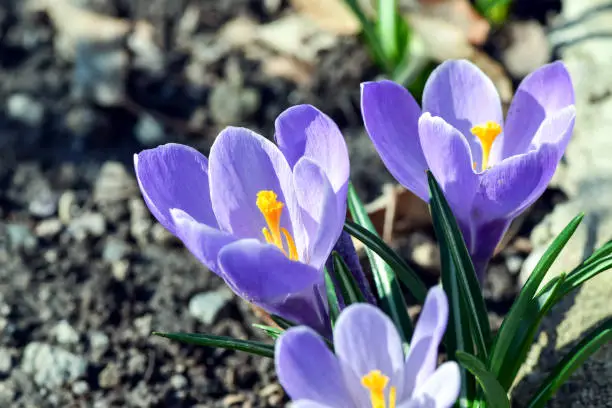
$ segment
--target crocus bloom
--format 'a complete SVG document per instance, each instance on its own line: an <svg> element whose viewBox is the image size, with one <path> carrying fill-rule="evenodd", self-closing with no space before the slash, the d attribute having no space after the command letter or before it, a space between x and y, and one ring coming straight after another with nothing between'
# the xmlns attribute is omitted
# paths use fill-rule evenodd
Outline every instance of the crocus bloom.
<svg viewBox="0 0 612 408"><path fill-rule="evenodd" d="M180 144L167 144L135 155L135 169L142 194L150 210L161 224L180 239L201 262L218 275L240 296L272 313L323 330L328 325L325 298L319 291L324 282L322 268L342 231L346 210L346 196L349 174L348 152L342 135L333 121L312 106L304 105L290 108L279 116L275 124L277 146L265 138L247 129L230 127L221 132L212 146L208 160L196 150Z"/></svg>
<svg viewBox="0 0 612 408"><path fill-rule="evenodd" d="M436 68L426 83L421 110L410 93L398 84L388 81L369 82L362 85L362 113L367 130L386 167L400 183L424 200L429 199L425 169L430 169L440 185L458 221L477 270L481 276L496 247L512 220L529 206L544 192L564 152L573 130L575 115L573 88L569 74L561 61L545 65L525 78L520 85L510 107L504 125L500 100L492 81L469 61L446 61Z"/></svg>
<svg viewBox="0 0 612 408"><path fill-rule="evenodd" d="M401 408L450 407L457 399L460 389L460 374L456 362L446 362L437 368L438 348L446 328L448 313L448 303L444 292L439 286L429 292L412 338L408 355L404 357L402 342L395 326L383 312L369 304L353 304L344 309L336 323L333 338L335 356L320 337L308 327L290 328L276 343L275 363L279 380L297 408Z"/></svg>

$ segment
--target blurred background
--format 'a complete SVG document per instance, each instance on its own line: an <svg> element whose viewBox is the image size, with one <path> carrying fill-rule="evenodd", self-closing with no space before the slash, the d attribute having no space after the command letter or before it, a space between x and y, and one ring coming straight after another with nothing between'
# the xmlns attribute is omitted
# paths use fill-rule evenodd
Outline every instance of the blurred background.
<svg viewBox="0 0 612 408"><path fill-rule="evenodd" d="M401 82L419 99L428 74L439 62L452 58L468 58L492 78L506 107L522 77L552 59L565 58L576 83L586 90L578 95L579 114L602 125L577 131L589 136L588 143L571 142L564 179L560 175L538 203L513 226L491 267L484 289L494 327L498 327L526 275L530 257L579 210L595 212L602 232L609 222L609 145L603 129L611 124L612 4L596 0L400 0L397 14L382 21L375 0L0 0L0 407L283 407L287 399L275 378L272 361L227 351L192 347L150 336L151 331L194 331L264 340L265 334L250 326L260 318L225 287L222 281L198 264L173 236L156 223L143 203L134 176L132 158L135 152L171 141L192 145L206 154L219 131L228 125L244 126L272 138L275 117L292 104L311 103L332 117L340 125L350 148L353 181L383 237L409 261L430 285L438 280L439 259L426 205L393 183L363 129L359 106L359 83L385 77ZM568 256L580 259L584 245L597 246L606 234L586 234ZM583 402L580 383L570 383L570 393ZM612 287L599 284L602 296L589 296L604 301ZM587 307L611 314L610 307L592 303ZM605 404L606 395L594 393Z"/></svg>

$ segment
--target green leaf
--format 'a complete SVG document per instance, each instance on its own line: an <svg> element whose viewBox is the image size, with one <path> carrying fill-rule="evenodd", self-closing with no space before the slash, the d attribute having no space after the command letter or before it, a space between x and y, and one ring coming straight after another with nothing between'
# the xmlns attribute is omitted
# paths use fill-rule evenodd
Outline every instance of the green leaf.
<svg viewBox="0 0 612 408"><path fill-rule="evenodd" d="M376 25L378 37L386 57L390 61L397 61L399 56L398 31L399 21L397 0L378 0L378 11L377 16L378 20Z"/></svg>
<svg viewBox="0 0 612 408"><path fill-rule="evenodd" d="M219 336L195 333L163 332L154 332L151 334L172 340L203 346L219 348L242 351L251 354L272 358L274 357L274 346L261 342L242 340L224 336Z"/></svg>
<svg viewBox="0 0 612 408"><path fill-rule="evenodd" d="M486 407L493 408L510 408L510 402L504 389L493 374L487 370L486 365L476 357L468 353L461 351L457 351L456 355L457 361L475 376L483 391L485 397L488 403Z"/></svg>
<svg viewBox="0 0 612 408"><path fill-rule="evenodd" d="M571 349L543 383L535 394L527 408L537 408L544 407L546 403L560 387L584 361L602 346L612 340L612 318L608 318L592 331L582 340L576 346Z"/></svg>
<svg viewBox="0 0 612 408"><path fill-rule="evenodd" d="M275 340L279 337L285 332L283 331L285 330L274 327L260 324L252 324L252 326L261 330L262 330L268 335Z"/></svg>
<svg viewBox="0 0 612 408"><path fill-rule="evenodd" d="M270 317L279 327L285 330L286 330L291 327L297 326L297 323L293 322L282 317L277 315L272 314Z"/></svg>
<svg viewBox="0 0 612 408"><path fill-rule="evenodd" d="M425 300L427 293L427 288L416 272L380 238L375 234L358 224L347 220L344 227L345 231L362 242L367 247L373 251L387 263L395 273L399 279L411 293L417 301L422 304Z"/></svg>
<svg viewBox="0 0 612 408"><path fill-rule="evenodd" d="M380 300L380 307L391 317L399 331L405 344L408 340L412 337L413 327L407 311L407 306L395 274L388 264L372 250L366 246L365 250L370 262L375 283L376 291ZM348 195L348 207L355 222L374 234L376 234L375 229L367 213L352 184L349 184Z"/></svg>
<svg viewBox="0 0 612 408"><path fill-rule="evenodd" d="M434 227L441 248L448 248L450 259L454 265L454 271L462 300L467 308L466 314L470 325L470 330L478 356L484 359L487 358L491 332L486 308L479 283L468 251L457 223L440 187L430 171L427 171L431 199L430 206Z"/></svg>
<svg viewBox="0 0 612 408"><path fill-rule="evenodd" d="M516 340L515 336L523 320L532 307L531 303L541 283L552 264L571 237L579 225L582 220L584 215L580 214L572 220L556 238L546 251L535 267L509 312L506 316L496 337L490 357L489 362L490 371L494 373L507 391L511 385L514 378L511 372L501 371L504 365L504 361L508 359L516 359L516 356L508 353L508 351ZM539 323L534 320L533 324Z"/></svg>
<svg viewBox="0 0 612 408"><path fill-rule="evenodd" d="M328 302L331 322L333 327L340 313L340 307L338 298L335 287L334 282L327 269L328 268L324 268L325 281L325 285Z"/></svg>
<svg viewBox="0 0 612 408"><path fill-rule="evenodd" d="M347 306L353 303L366 302L365 298L348 267L340 255L336 251L332 252L333 266L333 270L335 281L338 282L345 305Z"/></svg>

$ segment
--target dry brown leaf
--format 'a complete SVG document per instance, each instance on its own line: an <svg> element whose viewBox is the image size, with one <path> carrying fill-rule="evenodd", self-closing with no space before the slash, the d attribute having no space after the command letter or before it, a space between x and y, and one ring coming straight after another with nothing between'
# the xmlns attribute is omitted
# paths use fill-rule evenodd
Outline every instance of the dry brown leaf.
<svg viewBox="0 0 612 408"><path fill-rule="evenodd" d="M313 65L302 62L292 57L280 55L268 58L263 61L262 69L265 74L272 77L287 79L301 86L307 86L311 81L314 69Z"/></svg>
<svg viewBox="0 0 612 408"><path fill-rule="evenodd" d="M487 20L482 17L467 0L420 0L420 14L445 21L459 28L470 43L476 45L482 45L486 40L490 29L490 25Z"/></svg>
<svg viewBox="0 0 612 408"><path fill-rule="evenodd" d="M310 19L322 28L330 32L340 35L352 35L357 34L360 30L360 22L343 0L290 0L291 6L300 13Z"/></svg>

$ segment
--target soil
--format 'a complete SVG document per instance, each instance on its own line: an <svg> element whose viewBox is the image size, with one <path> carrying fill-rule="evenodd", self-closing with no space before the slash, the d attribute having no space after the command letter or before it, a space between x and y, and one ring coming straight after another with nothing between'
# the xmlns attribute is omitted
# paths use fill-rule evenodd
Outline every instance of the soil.
<svg viewBox="0 0 612 408"><path fill-rule="evenodd" d="M132 155L150 144L151 138L158 144L170 141L190 144L207 153L214 136L225 124L216 122L209 108L211 95L230 67L237 67L242 74L242 86L257 92L257 106L233 122L272 136L274 117L293 103L312 103L335 119L348 139L353 165L353 179L363 199L369 202L380 194L382 183L390 180L363 131L358 107L359 83L378 74L358 39L343 39L338 46L322 54L310 86L298 86L289 80L267 77L257 64L238 51L229 52L205 67L212 83L196 86L185 80L188 53L176 43L180 22L188 5L200 9L202 18L192 35L215 33L223 24L241 14L262 22L272 21L287 11L285 2L234 0L189 2L185 0L130 1L126 0L82 0L79 5L105 15L151 22L155 26L166 63L160 75L131 67L125 79L125 91L130 103L108 107L75 94L74 64L58 56L54 43L58 34L47 15L25 11L25 0L0 1L0 121L0 386L0 407L279 407L287 400L275 377L272 361L244 354L179 344L149 335L152 330L201 332L262 340L266 338L250 326L257 321L248 305L234 297L227 301L209 324L201 323L190 314L188 306L194 295L223 288L223 282L195 261L191 255L152 219L143 204L133 176ZM503 316L517 291L517 269L529 250L525 242L530 226L554 203L552 192L543 199L511 245L494 263L485 290L495 322ZM41 354L33 356L26 351L41 343L57 354L45 367L59 365L60 350L70 352L71 368L80 372L58 385L41 375ZM138 129L143 117L151 117L162 131L143 131ZM429 283L436 280L426 268L419 268ZM195 116L202 118L194 128L188 126Z"/></svg>

